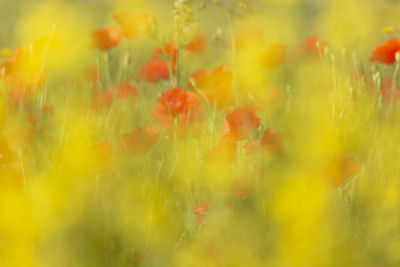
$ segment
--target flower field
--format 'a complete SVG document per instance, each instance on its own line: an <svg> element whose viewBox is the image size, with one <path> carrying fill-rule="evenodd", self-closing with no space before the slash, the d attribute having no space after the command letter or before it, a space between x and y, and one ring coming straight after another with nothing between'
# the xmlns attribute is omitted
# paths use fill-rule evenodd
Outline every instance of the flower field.
<svg viewBox="0 0 400 267"><path fill-rule="evenodd" d="M400 2L392 0L54 0L0 0L0 267L107 266L140 267L335 267L340 266L383 267L400 266L400 84Z"/></svg>

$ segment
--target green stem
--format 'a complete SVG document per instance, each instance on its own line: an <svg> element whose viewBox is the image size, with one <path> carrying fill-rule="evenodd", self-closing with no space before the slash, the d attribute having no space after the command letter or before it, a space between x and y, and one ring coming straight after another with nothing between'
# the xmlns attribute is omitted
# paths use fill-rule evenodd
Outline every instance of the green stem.
<svg viewBox="0 0 400 267"><path fill-rule="evenodd" d="M396 88L396 80L399 69L400 63L400 52L397 52L395 58L396 56L396 62L395 69L393 75L392 86L391 95L390 106L390 110L392 110L394 105L394 101Z"/></svg>

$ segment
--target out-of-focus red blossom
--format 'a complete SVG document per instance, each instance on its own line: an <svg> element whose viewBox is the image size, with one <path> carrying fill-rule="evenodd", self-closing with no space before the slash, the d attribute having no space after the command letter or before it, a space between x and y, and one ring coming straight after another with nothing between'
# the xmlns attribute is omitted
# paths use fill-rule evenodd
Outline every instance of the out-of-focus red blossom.
<svg viewBox="0 0 400 267"><path fill-rule="evenodd" d="M190 42L184 48L186 52L191 53L202 53L205 51L206 47L206 40L204 36L205 35L199 34Z"/></svg>
<svg viewBox="0 0 400 267"><path fill-rule="evenodd" d="M386 78L384 79L383 79L380 90L382 96L383 102L386 105L390 103L392 96L392 82L393 82L391 78ZM400 97L400 93L398 89L396 87L394 94L394 100L393 98L394 103L396 103Z"/></svg>
<svg viewBox="0 0 400 267"><path fill-rule="evenodd" d="M168 80L170 76L170 74L169 65L167 61L158 57L154 57L151 59L140 68L138 72L138 79L139 81L143 80L152 83L156 83L160 81L161 80Z"/></svg>
<svg viewBox="0 0 400 267"><path fill-rule="evenodd" d="M285 60L286 56L286 46L278 43L273 43L275 44L272 44L262 53L261 58L261 64L266 67L270 68L274 68L279 66L283 64Z"/></svg>
<svg viewBox="0 0 400 267"><path fill-rule="evenodd" d="M135 39L149 33L153 32L156 22L156 20L153 14L149 12L136 12L121 11L123 12L118 12L113 15L113 17L117 23L120 27L122 31L123 36L129 39Z"/></svg>
<svg viewBox="0 0 400 267"><path fill-rule="evenodd" d="M191 91L186 91L180 88L171 88L163 93L160 97L159 102L154 108L152 112L152 116L156 122L164 126L169 128L173 127L174 118L178 118L178 126L185 126L189 123L201 117L203 113L200 97L195 93Z"/></svg>
<svg viewBox="0 0 400 267"><path fill-rule="evenodd" d="M123 99L130 97L134 97L138 96L138 91L137 87L131 84L127 81L122 81L117 88L117 96L118 98Z"/></svg>
<svg viewBox="0 0 400 267"><path fill-rule="evenodd" d="M400 51L400 39L397 39L394 38L387 40L382 43L373 49L372 54L370 61L376 61L387 64L391 64L396 61L396 53Z"/></svg>
<svg viewBox="0 0 400 267"><path fill-rule="evenodd" d="M142 126L138 127L130 133L124 134L118 148L120 152L126 153L133 156L142 156L146 154L158 141L160 137L159 129L153 126Z"/></svg>
<svg viewBox="0 0 400 267"><path fill-rule="evenodd" d="M198 224L201 224L203 220L206 216L208 212L208 210L212 207L212 203L210 201L206 201L195 205L194 207L193 205L193 211L198 215L196 220Z"/></svg>
<svg viewBox="0 0 400 267"><path fill-rule="evenodd" d="M149 251L145 251L147 252L144 252L138 255L137 258L138 261L141 262L145 261L150 255L152 253Z"/></svg>
<svg viewBox="0 0 400 267"><path fill-rule="evenodd" d="M260 120L256 113L255 107L251 106L242 106L233 110L228 113L224 122L222 132L223 135L231 135L234 139L240 140L248 137L260 124Z"/></svg>
<svg viewBox="0 0 400 267"><path fill-rule="evenodd" d="M283 147L281 134L275 129L267 129L264 133L260 140L254 140L249 142L244 146L247 151L246 155L247 154L251 154L257 152L267 151L277 156L281 156L283 153Z"/></svg>
<svg viewBox="0 0 400 267"><path fill-rule="evenodd" d="M112 104L115 97L119 98L120 99L126 99L130 97L136 97L138 96L138 92L137 87L131 84L127 81L123 81L117 86L115 86L107 87L100 91L98 90L94 91L92 106L95 110L99 110L103 108L107 108L106 109L110 108Z"/></svg>
<svg viewBox="0 0 400 267"><path fill-rule="evenodd" d="M264 132L264 133L260 141L260 145L266 149L268 151L280 157L283 153L283 147L281 134L275 129L269 129Z"/></svg>
<svg viewBox="0 0 400 267"><path fill-rule="evenodd" d="M304 56L315 57L320 57L320 56L324 57L324 53L326 45L326 42L320 41L319 37L317 36L310 36L310 37L298 45L298 53Z"/></svg>
<svg viewBox="0 0 400 267"><path fill-rule="evenodd" d="M94 44L98 49L105 50L105 51L110 49L116 46L120 43L121 39L121 33L120 29L116 27L111 26L109 27L105 27L93 32L92 36Z"/></svg>
<svg viewBox="0 0 400 267"><path fill-rule="evenodd" d="M192 80L193 78L194 84L191 79L188 84L188 85L192 87L194 86L204 93L205 96L210 100L216 100L218 105L220 107L230 102L232 95L232 72L230 68L225 65L221 65L212 71L200 70L191 75Z"/></svg>
<svg viewBox="0 0 400 267"><path fill-rule="evenodd" d="M328 182L330 186L335 187L339 187L341 186L350 180L355 177L358 172L360 167L358 162L344 155L341 155L336 157L329 163L328 168Z"/></svg>
<svg viewBox="0 0 400 267"><path fill-rule="evenodd" d="M215 164L219 165L220 164L231 164L236 159L237 143L237 139L229 135L225 135L227 136L223 136L220 140L211 150L207 152L205 159L207 163Z"/></svg>

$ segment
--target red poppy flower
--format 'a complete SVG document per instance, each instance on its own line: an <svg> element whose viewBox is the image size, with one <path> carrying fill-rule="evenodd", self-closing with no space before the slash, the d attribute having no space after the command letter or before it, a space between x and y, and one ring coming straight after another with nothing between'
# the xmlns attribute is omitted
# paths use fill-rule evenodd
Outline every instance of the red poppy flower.
<svg viewBox="0 0 400 267"><path fill-rule="evenodd" d="M158 57L153 57L152 59L142 66L139 70L138 75L138 79L140 80L144 80L151 83L156 83L160 81L161 80L168 80L170 76L169 66L167 61Z"/></svg>
<svg viewBox="0 0 400 267"><path fill-rule="evenodd" d="M159 98L159 102L152 111L152 115L155 120L162 125L171 128L173 125L173 119L178 118L179 126L186 126L188 123L197 119L202 115L202 108L200 99L196 93L190 91L186 91L180 88L173 88L164 92Z"/></svg>
<svg viewBox="0 0 400 267"><path fill-rule="evenodd" d="M233 162L235 160L237 151L237 139L229 135L227 135L222 137L218 143L206 154L206 162L213 164L229 164Z"/></svg>
<svg viewBox="0 0 400 267"><path fill-rule="evenodd" d="M205 51L206 43L205 37L203 35L199 34L190 42L185 46L185 51L189 52L190 53L201 53Z"/></svg>
<svg viewBox="0 0 400 267"><path fill-rule="evenodd" d="M355 176L358 172L360 167L359 166L358 162L355 161L346 156L339 156L334 159L330 163L328 167L328 180L329 184L333 187L340 187L351 179L355 177Z"/></svg>
<svg viewBox="0 0 400 267"><path fill-rule="evenodd" d="M94 43L94 45L98 48L102 50L108 50L116 46L120 43L121 39L121 32L118 28L114 27L110 26L112 27L105 27L98 30L93 33L92 36Z"/></svg>
<svg viewBox="0 0 400 267"><path fill-rule="evenodd" d="M202 220L206 217L207 214L209 209L212 207L212 203L210 201L206 201L195 205L194 207L193 205L193 211L198 215L197 218L197 223L200 224L201 224Z"/></svg>
<svg viewBox="0 0 400 267"><path fill-rule="evenodd" d="M318 36L311 36L306 40L301 43L298 47L299 53L303 55L308 56L317 57L324 56L325 46L326 48L326 42L324 42L320 41Z"/></svg>
<svg viewBox="0 0 400 267"><path fill-rule="evenodd" d="M262 65L267 67L270 68L274 68L280 66L285 61L286 53L286 46L285 46L281 44L271 44L264 52L261 56L261 61Z"/></svg>
<svg viewBox="0 0 400 267"><path fill-rule="evenodd" d="M127 81L122 81L117 88L117 94L118 98L123 99L129 97L134 97L138 95L138 90L136 86L132 85Z"/></svg>
<svg viewBox="0 0 400 267"><path fill-rule="evenodd" d="M161 95L159 99L168 109L171 112L172 116L176 116L178 114L183 112L187 103L187 92L184 90L180 88L173 88L166 91Z"/></svg>
<svg viewBox="0 0 400 267"><path fill-rule="evenodd" d="M197 89L201 90L210 100L216 100L218 105L221 106L225 104L231 100L232 73L230 68L224 65L222 65L211 71L201 70L195 73L191 76L194 82L189 81L188 85L193 86L195 85Z"/></svg>
<svg viewBox="0 0 400 267"><path fill-rule="evenodd" d="M128 39L134 39L142 36L147 33L151 33L155 28L156 20L153 14L149 12L138 12L134 13L125 11L121 12L116 12L113 16L118 25L121 27L123 36L124 36Z"/></svg>
<svg viewBox="0 0 400 267"><path fill-rule="evenodd" d="M119 145L119 152L126 152L133 156L143 156L152 148L154 144L158 142L160 135L158 128L151 126L143 126L137 128L129 134L124 134L121 141Z"/></svg>
<svg viewBox="0 0 400 267"><path fill-rule="evenodd" d="M260 124L260 121L253 106L243 106L235 109L228 113L224 122L223 129L223 135L230 135L234 138L240 140L248 137Z"/></svg>
<svg viewBox="0 0 400 267"><path fill-rule="evenodd" d="M387 64L391 64L396 61L396 56L395 58L396 53L400 51L400 39L396 39L394 38L386 41L382 43L373 49L372 54L370 61L376 61Z"/></svg>

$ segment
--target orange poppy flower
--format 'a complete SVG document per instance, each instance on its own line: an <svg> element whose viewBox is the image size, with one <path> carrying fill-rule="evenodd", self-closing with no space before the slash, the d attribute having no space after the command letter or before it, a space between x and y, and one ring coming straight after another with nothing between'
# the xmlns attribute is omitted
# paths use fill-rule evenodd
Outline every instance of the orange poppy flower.
<svg viewBox="0 0 400 267"><path fill-rule="evenodd" d="M116 46L120 43L121 39L121 32L119 28L110 26L111 27L105 27L98 30L93 33L92 36L94 43L95 46L100 49L105 51L110 49Z"/></svg>
<svg viewBox="0 0 400 267"><path fill-rule="evenodd" d="M127 81L122 81L117 88L117 94L118 98L123 99L129 97L136 97L138 94L138 90L136 86L132 85Z"/></svg>
<svg viewBox="0 0 400 267"><path fill-rule="evenodd" d="M219 165L220 164L229 164L233 162L236 158L237 144L237 139L229 135L227 135L222 137L218 143L206 154L206 162Z"/></svg>
<svg viewBox="0 0 400 267"><path fill-rule="evenodd" d="M325 46L326 48L326 42L324 42L320 41L318 36L311 36L300 44L298 47L299 53L305 56L316 57L324 56Z"/></svg>
<svg viewBox="0 0 400 267"><path fill-rule="evenodd" d="M195 205L194 207L193 205L193 211L198 215L197 218L197 223L200 224L201 224L202 220L206 217L207 214L209 209L212 207L212 203L210 201L206 201Z"/></svg>
<svg viewBox="0 0 400 267"><path fill-rule="evenodd" d="M385 41L373 49L372 54L370 61L376 61L387 64L391 64L396 61L396 57L395 56L397 52L400 52L400 39L396 39L394 38Z"/></svg>
<svg viewBox="0 0 400 267"><path fill-rule="evenodd" d="M230 135L234 138L240 140L248 137L260 124L260 120L257 115L254 107L250 106L242 106L235 109L228 113L224 122L223 129L223 135Z"/></svg>
<svg viewBox="0 0 400 267"><path fill-rule="evenodd" d="M142 156L146 154L158 141L160 137L160 133L157 127L151 126L142 126L138 127L129 134L124 134L120 143L119 144L119 151L128 153L129 155L136 156Z"/></svg>
<svg viewBox="0 0 400 267"><path fill-rule="evenodd" d="M159 102L152 111L152 115L155 120L162 125L170 128L173 127L173 122L175 118L178 118L178 122L179 126L185 126L189 123L201 117L202 113L202 109L201 102L199 96L195 93L190 91L186 91L180 88L173 88L164 92L159 98Z"/></svg>
<svg viewBox="0 0 400 267"><path fill-rule="evenodd" d="M190 42L184 48L186 52L193 53L201 53L205 51L206 45L206 41L204 35L199 34Z"/></svg>
<svg viewBox="0 0 400 267"><path fill-rule="evenodd" d="M158 57L153 57L153 58L141 67L138 72L138 77L139 81L144 80L151 83L156 83L160 81L161 80L168 80L170 76L170 72L168 62L165 60Z"/></svg>
<svg viewBox="0 0 400 267"><path fill-rule="evenodd" d="M134 39L142 36L147 33L151 33L154 29L156 22L156 20L153 14L149 12L138 12L134 13L125 11L121 12L116 12L113 16L115 20L120 27L122 31L123 36L129 39Z"/></svg>
<svg viewBox="0 0 400 267"><path fill-rule="evenodd" d="M360 168L358 162L355 161L346 156L339 156L334 159L330 163L328 167L328 180L329 184L333 187L339 187L341 186L356 176Z"/></svg>
<svg viewBox="0 0 400 267"><path fill-rule="evenodd" d="M285 60L286 54L286 46L281 44L275 43L277 44L272 44L265 50L261 56L261 64L266 67L270 68L274 68L279 66L283 64Z"/></svg>
<svg viewBox="0 0 400 267"><path fill-rule="evenodd" d="M193 85L193 81L189 81L188 85L193 87L194 85L207 96L211 100L216 100L218 105L221 106L225 104L231 100L232 88L232 73L229 67L222 65L211 71L201 70L193 74L192 74L191 78L195 81Z"/></svg>

